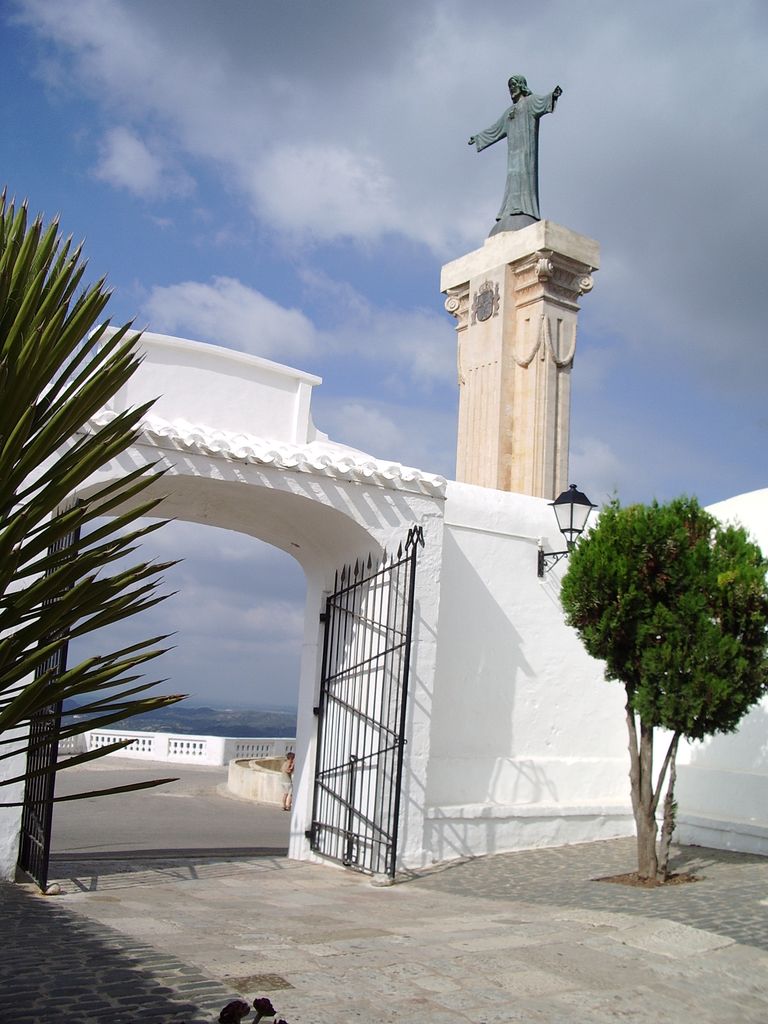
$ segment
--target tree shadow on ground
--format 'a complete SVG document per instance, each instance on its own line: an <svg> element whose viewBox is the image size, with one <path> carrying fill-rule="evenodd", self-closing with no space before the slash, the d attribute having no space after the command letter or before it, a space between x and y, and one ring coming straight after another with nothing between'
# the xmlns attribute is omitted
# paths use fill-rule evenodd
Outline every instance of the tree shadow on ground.
<svg viewBox="0 0 768 1024"><path fill-rule="evenodd" d="M708 868L722 867L723 868L747 865L768 865L768 859L763 855L701 847L689 845L673 845L670 857L670 870L676 872L685 872L695 874L703 872Z"/></svg>
<svg viewBox="0 0 768 1024"><path fill-rule="evenodd" d="M26 1024L49 1019L89 1024L108 1020L112 1024L208 1024L217 1019L218 1011L233 995L221 983L208 979L194 969L151 947L133 940L101 924L86 920L50 898L12 884L0 884L0 937L4 954L0 968L0 1019Z"/></svg>
<svg viewBox="0 0 768 1024"><path fill-rule="evenodd" d="M288 850L268 848L241 849L219 848L221 849L116 851L93 854L60 853L51 856L50 881L59 885L66 894L87 893L131 887L224 878L247 871L279 870Z"/></svg>

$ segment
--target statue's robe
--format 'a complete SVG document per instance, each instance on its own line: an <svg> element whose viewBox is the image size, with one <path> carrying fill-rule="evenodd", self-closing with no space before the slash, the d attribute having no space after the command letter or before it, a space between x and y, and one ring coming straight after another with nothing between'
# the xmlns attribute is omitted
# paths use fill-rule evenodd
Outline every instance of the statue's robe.
<svg viewBox="0 0 768 1024"><path fill-rule="evenodd" d="M508 145L507 174L505 194L497 217L497 221L508 215L525 214L540 220L538 192L538 137L540 116L553 111L556 101L553 92L545 95L534 95L522 96L490 127L474 136L476 147L478 152L506 137Z"/></svg>

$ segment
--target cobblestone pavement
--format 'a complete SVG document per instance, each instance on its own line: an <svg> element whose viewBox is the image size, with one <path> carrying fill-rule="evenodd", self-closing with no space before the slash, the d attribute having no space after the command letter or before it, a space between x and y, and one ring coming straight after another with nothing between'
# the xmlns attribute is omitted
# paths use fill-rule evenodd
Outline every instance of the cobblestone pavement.
<svg viewBox="0 0 768 1024"><path fill-rule="evenodd" d="M6 1024L37 1024L47 1020L71 1024L87 1024L108 1021L112 1024L182 1024L208 1024L216 1019L220 1008L233 997L230 989L154 946L133 939L67 909L58 902L35 893L31 887L0 883L0 1020Z"/></svg>
<svg viewBox="0 0 768 1024"><path fill-rule="evenodd" d="M729 937L737 942L768 950L768 858L696 847L674 848L670 864L671 871L696 875L698 882L647 890L593 880L631 871L636 865L636 842L633 838L499 855L447 866L416 882L420 886L468 897L480 897L595 909L671 920Z"/></svg>
<svg viewBox="0 0 768 1024"><path fill-rule="evenodd" d="M0 1021L27 1024L55 1020L70 1024L213 1024L223 1003L236 996L268 995L289 1024L383 1024L397 1018L435 1024L458 1018L472 1024L616 1024L670 1024L694 1019L699 1024L764 1024L768 1017L768 953L765 948L765 917L768 912L768 860L695 849L684 850L677 866L704 876L701 882L648 892L588 880L632 868L633 842L625 840L471 860L414 876L404 884L380 888L356 873L274 857L194 856L55 862L54 873L64 895L45 898L24 887L0 886L0 948L9 952L0 964ZM713 921L708 931L691 926Z"/></svg>

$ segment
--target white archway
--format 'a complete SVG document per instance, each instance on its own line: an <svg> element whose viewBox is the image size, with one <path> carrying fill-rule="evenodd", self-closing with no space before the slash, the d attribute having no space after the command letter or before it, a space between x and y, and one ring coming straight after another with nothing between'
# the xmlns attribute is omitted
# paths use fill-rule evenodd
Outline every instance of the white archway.
<svg viewBox="0 0 768 1024"><path fill-rule="evenodd" d="M146 358L134 377L93 420L92 430L121 410L158 397L134 446L104 466L78 494L81 498L138 466L155 463L165 471L164 477L141 495L142 502L153 494L163 497L156 516L215 526L252 536L288 552L302 565L307 583L297 717L297 749L299 768L289 854L300 859L310 856L304 832L309 824L313 779L315 730L313 709L317 701L322 637L320 614L324 597L331 589L337 569L358 559L396 549L413 525L423 526L428 546L417 592L418 613L414 630L414 682L422 694L431 694L437 617L439 566L445 479L394 463L385 463L330 440L315 429L310 414L311 390L319 378L236 351L148 333L141 338ZM419 737L407 747L404 812L400 825L401 847L421 848L430 700L411 704L408 731ZM417 798L408 799L409 787Z"/></svg>

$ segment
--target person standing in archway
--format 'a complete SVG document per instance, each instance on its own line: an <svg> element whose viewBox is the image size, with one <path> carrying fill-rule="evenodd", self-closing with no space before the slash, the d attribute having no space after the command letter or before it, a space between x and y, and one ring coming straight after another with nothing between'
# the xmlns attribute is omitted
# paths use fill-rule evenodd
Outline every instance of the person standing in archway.
<svg viewBox="0 0 768 1024"><path fill-rule="evenodd" d="M295 767L295 753L289 751L281 769L282 773L283 800L282 807L284 811L290 811L292 806L293 786L293 775Z"/></svg>

